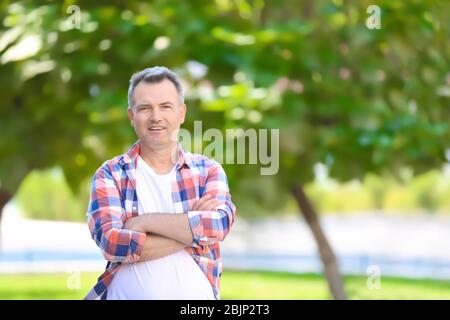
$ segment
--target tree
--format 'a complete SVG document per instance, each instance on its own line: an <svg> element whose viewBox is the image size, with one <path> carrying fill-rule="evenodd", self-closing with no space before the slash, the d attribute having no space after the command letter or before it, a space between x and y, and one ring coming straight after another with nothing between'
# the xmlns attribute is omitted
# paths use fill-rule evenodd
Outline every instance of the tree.
<svg viewBox="0 0 450 320"><path fill-rule="evenodd" d="M0 137L0 210L14 194L23 178L31 171L57 165L63 168L66 179L74 189L106 159L124 151L135 138L126 118L126 86L130 73L150 65L166 65L176 69L191 85L190 91L199 95L189 96L189 120L202 119L213 128L280 128L280 172L272 177L262 177L254 166L228 165L231 185L238 201L247 196L268 208L277 206L289 196L294 197L317 242L332 295L338 299L346 298L334 253L321 228L318 216L303 189L304 184L313 179L313 166L320 161L328 166L331 177L344 181L362 177L367 173L399 172L399 168L410 167L416 174L443 165L450 135L448 102L450 81L448 73L450 57L448 3L444 1L408 3L381 1L381 29L366 28L368 0L350 4L345 1L279 1L275 2L253 1L182 2L172 1L129 1L127 5L81 2L74 6L44 3L41 7L29 2L0 3L3 30L0 39L0 81L4 104L0 110L2 133ZM207 66L207 74L198 76L191 72L188 63L193 61ZM209 87L212 94L205 96L200 92ZM276 196L266 196L269 185Z"/></svg>

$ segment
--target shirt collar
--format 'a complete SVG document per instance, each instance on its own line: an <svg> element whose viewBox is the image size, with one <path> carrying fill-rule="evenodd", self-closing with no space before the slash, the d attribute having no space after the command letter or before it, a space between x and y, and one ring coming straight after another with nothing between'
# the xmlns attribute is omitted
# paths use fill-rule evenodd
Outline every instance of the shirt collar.
<svg viewBox="0 0 450 320"><path fill-rule="evenodd" d="M122 165L132 165L135 169L139 152L141 143L139 139L138 141L134 143L127 153L126 152L119 161ZM183 149L179 141L177 145L178 153L178 160L176 164L176 170L178 170L185 164L190 168L192 165L192 155L188 152Z"/></svg>

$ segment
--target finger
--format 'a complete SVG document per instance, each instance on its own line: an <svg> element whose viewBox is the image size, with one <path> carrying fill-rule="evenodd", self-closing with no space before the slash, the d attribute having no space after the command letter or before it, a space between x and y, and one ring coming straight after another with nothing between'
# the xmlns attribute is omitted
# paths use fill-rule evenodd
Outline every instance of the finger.
<svg viewBox="0 0 450 320"><path fill-rule="evenodd" d="M205 195L196 201L193 206L193 210L198 210L200 205L211 198L211 195L207 194Z"/></svg>
<svg viewBox="0 0 450 320"><path fill-rule="evenodd" d="M218 206L218 205L217 201L216 203L214 203L202 209L204 210L201 211L216 211Z"/></svg>
<svg viewBox="0 0 450 320"><path fill-rule="evenodd" d="M191 210L196 211L199 209L199 204L200 206L199 200L201 199L199 199L195 201L193 205Z"/></svg>
<svg viewBox="0 0 450 320"><path fill-rule="evenodd" d="M212 200L209 200L205 202L199 206L199 210L205 210L205 208L210 207L208 206L214 205L217 201L214 199L210 199Z"/></svg>
<svg viewBox="0 0 450 320"><path fill-rule="evenodd" d="M201 201L200 201L201 199L197 199L194 203L192 207L192 210L196 211L196 209L197 211L201 203Z"/></svg>
<svg viewBox="0 0 450 320"><path fill-rule="evenodd" d="M203 201L202 203L196 205L196 210L199 211L203 210L206 205L208 205L208 202L207 201Z"/></svg>
<svg viewBox="0 0 450 320"><path fill-rule="evenodd" d="M198 206L200 207L204 207L217 200L213 199L210 199L206 201L205 201Z"/></svg>

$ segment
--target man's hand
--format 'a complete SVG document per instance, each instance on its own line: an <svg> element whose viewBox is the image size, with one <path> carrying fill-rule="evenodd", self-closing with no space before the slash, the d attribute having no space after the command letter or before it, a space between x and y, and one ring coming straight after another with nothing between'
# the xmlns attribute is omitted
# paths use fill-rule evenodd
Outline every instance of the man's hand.
<svg viewBox="0 0 450 320"><path fill-rule="evenodd" d="M219 204L217 200L209 194L206 194L195 202L191 210L192 211L212 211L216 210Z"/></svg>
<svg viewBox="0 0 450 320"><path fill-rule="evenodd" d="M126 229L134 231L143 233L147 233L144 222L142 218L142 216L138 216L130 218L126 221L123 228Z"/></svg>

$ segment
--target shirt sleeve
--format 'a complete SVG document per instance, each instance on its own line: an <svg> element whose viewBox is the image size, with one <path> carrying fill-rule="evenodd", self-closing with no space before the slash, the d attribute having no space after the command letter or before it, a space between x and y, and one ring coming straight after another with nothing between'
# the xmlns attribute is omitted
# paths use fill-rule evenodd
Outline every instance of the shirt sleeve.
<svg viewBox="0 0 450 320"><path fill-rule="evenodd" d="M188 216L189 222L193 236L193 243L199 245L206 245L214 242L223 241L229 232L235 220L236 206L232 203L227 180L225 172L220 164L216 162L208 171L208 175L206 181L204 194L210 194L220 203L216 211L188 211Z"/></svg>
<svg viewBox="0 0 450 320"><path fill-rule="evenodd" d="M120 192L108 167L103 165L95 174L93 179L90 196L90 200L87 213L88 219L88 225L93 239L99 247L106 260L113 262L121 262L130 263L139 261L140 257L146 238L146 234L134 231L123 229L123 225L126 219L126 212L122 204L123 202L120 195Z"/></svg>

